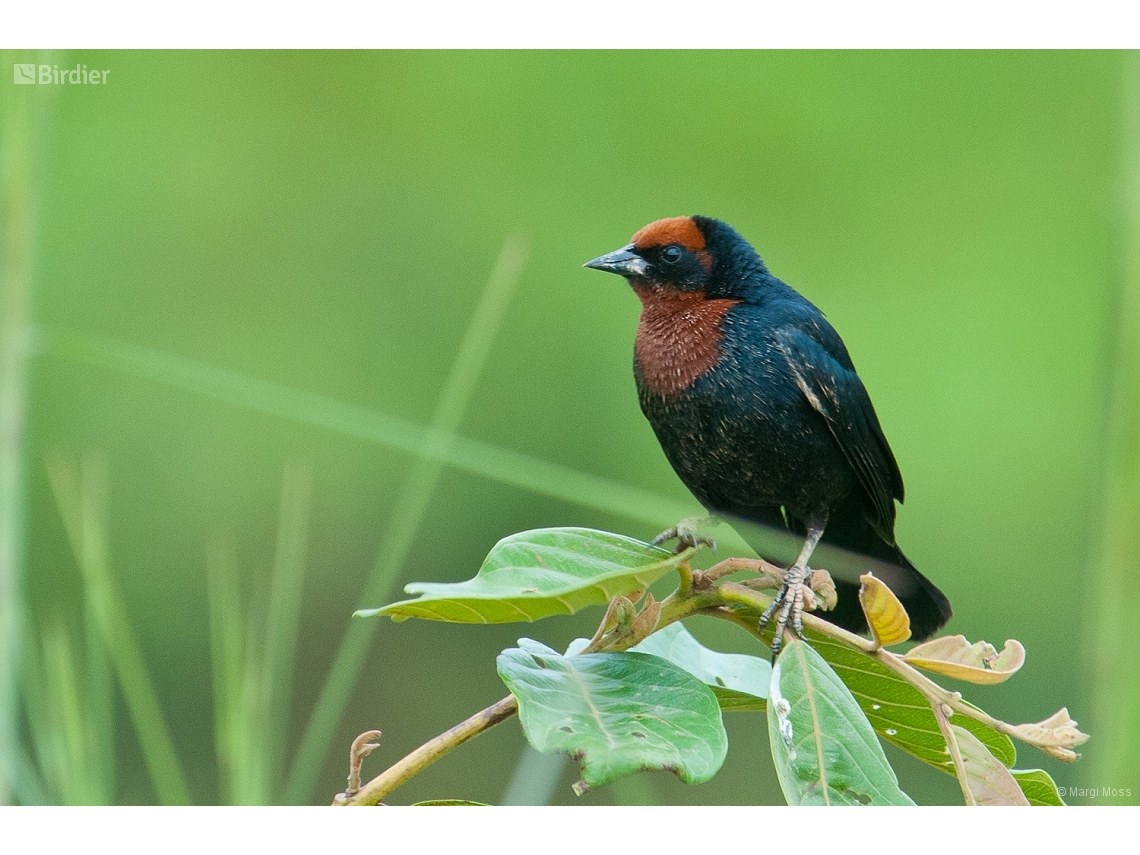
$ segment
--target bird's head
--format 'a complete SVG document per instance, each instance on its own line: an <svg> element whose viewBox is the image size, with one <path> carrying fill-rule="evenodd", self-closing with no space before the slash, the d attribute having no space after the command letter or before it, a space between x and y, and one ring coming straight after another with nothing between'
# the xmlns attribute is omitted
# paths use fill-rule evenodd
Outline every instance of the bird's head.
<svg viewBox="0 0 1140 855"><path fill-rule="evenodd" d="M720 221L702 216L684 216L656 220L638 231L626 246L587 262L584 267L623 275L643 301L663 289L685 292L702 292L705 297L746 299L755 284L755 275L767 273L762 261L749 244L730 226Z"/></svg>

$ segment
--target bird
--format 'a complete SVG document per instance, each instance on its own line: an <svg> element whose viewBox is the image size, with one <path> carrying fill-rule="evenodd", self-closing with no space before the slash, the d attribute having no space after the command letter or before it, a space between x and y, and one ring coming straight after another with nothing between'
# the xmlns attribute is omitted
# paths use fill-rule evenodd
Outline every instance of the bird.
<svg viewBox="0 0 1140 855"><path fill-rule="evenodd" d="M902 476L871 401L840 336L813 303L772 274L753 246L726 222L696 214L657 220L637 231L627 245L587 262L584 267L623 275L642 304L634 345L634 373L640 406L676 474L712 516L790 532L803 542L760 626L777 616L771 656L775 662L787 626L802 638L804 588L812 553L821 542L869 560L906 608L914 640L926 640L950 620L952 609L946 596L914 567L895 541L896 502L905 499ZM835 578L837 605L822 617L854 633L868 632L855 580ZM658 540L678 538L678 548L697 545L693 519L661 533ZM765 543L752 543L744 527L740 532L765 559Z"/></svg>

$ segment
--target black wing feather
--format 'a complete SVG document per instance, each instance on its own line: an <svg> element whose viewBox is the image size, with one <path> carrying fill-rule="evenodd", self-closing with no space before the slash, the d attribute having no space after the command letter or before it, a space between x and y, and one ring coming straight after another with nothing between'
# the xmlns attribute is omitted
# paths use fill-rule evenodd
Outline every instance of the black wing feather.
<svg viewBox="0 0 1140 855"><path fill-rule="evenodd" d="M801 390L811 405L824 419L872 503L875 517L869 521L888 543L894 543L895 498L903 499L903 488L901 474L881 428L869 397L857 374L840 364L824 346L804 331L793 327L784 327L775 331L775 337Z"/></svg>

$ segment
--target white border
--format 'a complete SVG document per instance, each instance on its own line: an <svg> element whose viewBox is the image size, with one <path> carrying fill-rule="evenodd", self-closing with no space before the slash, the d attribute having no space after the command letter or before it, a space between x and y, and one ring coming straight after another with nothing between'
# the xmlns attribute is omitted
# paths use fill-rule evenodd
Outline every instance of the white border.
<svg viewBox="0 0 1140 855"><path fill-rule="evenodd" d="M107 846L118 855L161 852L165 855L199 855L203 852L430 852L497 855L534 849L549 855L573 855L600 850L617 853L662 852L698 855L711 850L792 853L842 852L846 855L875 855L907 848L934 855L957 855L975 848L987 852L1034 850L1062 853L1127 849L1126 836L1134 831L1140 808L1017 809L920 808L842 809L803 809L740 807L562 808L128 808L0 808L6 852L92 852Z"/></svg>
<svg viewBox="0 0 1140 855"><path fill-rule="evenodd" d="M394 2L251 2L240 0L200 0L196 2L137 3L124 0L28 0L6 4L0 20L0 48L570 48L1006 48L1051 47L1111 48L1140 47L1140 33L1133 4L1113 0L1059 3L1046 0L846 0L658 0L562 0L493 0Z"/></svg>

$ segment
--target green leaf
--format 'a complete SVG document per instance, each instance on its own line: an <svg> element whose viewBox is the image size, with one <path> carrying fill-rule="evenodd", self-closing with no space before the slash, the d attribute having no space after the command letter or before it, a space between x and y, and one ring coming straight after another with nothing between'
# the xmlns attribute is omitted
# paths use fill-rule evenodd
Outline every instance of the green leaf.
<svg viewBox="0 0 1140 855"><path fill-rule="evenodd" d="M795 638L784 647L771 674L768 709L769 739L781 787L790 805L914 805L902 791L871 726L851 693L827 663L807 644Z"/></svg>
<svg viewBox="0 0 1140 855"><path fill-rule="evenodd" d="M357 616L389 615L396 620L419 618L464 623L504 623L537 620L554 615L573 613L587 606L606 604L615 596L644 588L693 555L693 549L676 554L621 535L580 528L537 529L508 536L497 543L474 578L460 583L411 583L404 591L422 596L375 609L357 611Z"/></svg>
<svg viewBox="0 0 1140 855"><path fill-rule="evenodd" d="M630 650L657 655L685 669L711 688L723 711L763 711L766 707L767 692L772 669L769 660L750 655L721 653L705 647L696 640L681 622L675 622L653 633Z"/></svg>
<svg viewBox="0 0 1140 855"><path fill-rule="evenodd" d="M520 647L504 650L496 660L500 676L518 701L520 721L529 743L540 752L562 751L581 761L582 781L574 787L579 794L634 772L645 770L671 770L685 783L699 783L710 779L722 765L727 751L727 739L717 702L709 688L679 666L651 654L628 652L565 656L531 639L519 639Z"/></svg>
<svg viewBox="0 0 1140 855"><path fill-rule="evenodd" d="M805 628L805 636L812 646L833 669L853 694L874 729L880 736L908 753L951 776L955 775L952 761L929 702L921 692L885 666L856 648ZM1016 749L1010 737L968 716L956 715L952 721L973 734L1008 768L1016 763ZM741 619L752 621L759 620L760 612L742 609L737 613Z"/></svg>
<svg viewBox="0 0 1140 855"><path fill-rule="evenodd" d="M1028 802L1019 785L1006 766L993 756L977 738L960 726L951 724L964 764L966 782L976 803L983 806L1028 806Z"/></svg>
<svg viewBox="0 0 1140 855"><path fill-rule="evenodd" d="M806 634L812 646L835 671L854 696L876 733L919 759L951 775L955 774L945 742L928 700L919 691L893 672L862 652L808 630ZM1008 768L1016 762L1016 749L1009 737L984 724L964 715L953 717L953 723L972 733L985 747Z"/></svg>
<svg viewBox="0 0 1140 855"><path fill-rule="evenodd" d="M1011 773L1031 806L1065 806L1064 802L1055 783L1049 774L1043 770L1034 769L1032 770L1011 770Z"/></svg>

